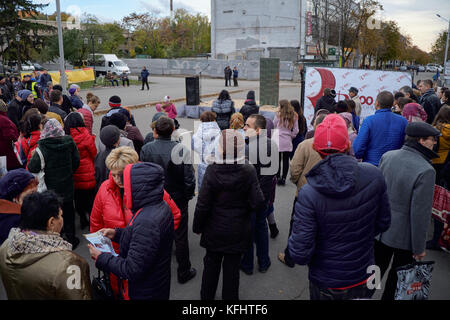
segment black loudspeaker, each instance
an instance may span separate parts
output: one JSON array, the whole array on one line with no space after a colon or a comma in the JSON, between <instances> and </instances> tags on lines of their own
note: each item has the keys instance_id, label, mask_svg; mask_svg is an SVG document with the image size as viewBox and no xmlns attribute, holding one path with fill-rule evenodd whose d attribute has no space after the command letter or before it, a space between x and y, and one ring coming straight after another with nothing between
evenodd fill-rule
<instances>
[{"instance_id":1,"label":"black loudspeaker","mask_svg":"<svg viewBox=\"0 0 450 320\"><path fill-rule=\"evenodd\" d=\"M189 105L199 105L200 103L200 98L199 81L199 77L186 77L186 104Z\"/></svg>"}]
</instances>

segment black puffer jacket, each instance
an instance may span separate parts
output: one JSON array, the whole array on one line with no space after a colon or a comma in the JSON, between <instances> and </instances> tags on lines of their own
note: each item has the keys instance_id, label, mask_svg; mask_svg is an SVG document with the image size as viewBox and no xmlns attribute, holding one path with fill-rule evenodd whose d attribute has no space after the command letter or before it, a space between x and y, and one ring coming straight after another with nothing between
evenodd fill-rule
<instances>
[{"instance_id":1,"label":"black puffer jacket","mask_svg":"<svg viewBox=\"0 0 450 320\"><path fill-rule=\"evenodd\" d=\"M334 113L336 109L336 104L337 104L335 100L332 96L328 95L324 96L323 96L318 100L314 109L314 113L316 114L318 110L323 109L330 111L330 113Z\"/></svg>"},{"instance_id":2,"label":"black puffer jacket","mask_svg":"<svg viewBox=\"0 0 450 320\"><path fill-rule=\"evenodd\" d=\"M234 102L230 100L223 100L225 101L216 100L215 102L214 100L212 107L212 111L216 113L217 114L217 118L216 120L221 130L229 129L230 127L230 119L232 114L235 113Z\"/></svg>"},{"instance_id":3,"label":"black puffer jacket","mask_svg":"<svg viewBox=\"0 0 450 320\"><path fill-rule=\"evenodd\" d=\"M245 150L247 159L249 163L253 164L256 170L261 189L264 195L266 203L272 198L274 179L278 170L279 164L278 146L265 135L257 135L259 136L252 137L246 140L246 146Z\"/></svg>"},{"instance_id":4,"label":"black puffer jacket","mask_svg":"<svg viewBox=\"0 0 450 320\"><path fill-rule=\"evenodd\" d=\"M159 165L148 163L137 163L139 164L128 165L125 169L123 175L127 207L131 209L134 215L127 227L122 229L116 229L116 235L113 241L120 244L119 257L115 257L110 254L103 253L97 258L96 267L107 272L111 272L121 278L128 280L128 291L130 299L137 300L168 300L170 294L171 262L174 224L172 212L163 199L164 172Z\"/></svg>"},{"instance_id":5,"label":"black puffer jacket","mask_svg":"<svg viewBox=\"0 0 450 320\"><path fill-rule=\"evenodd\" d=\"M148 143L142 147L140 155L140 160L144 162L153 162L163 167L165 177L164 188L178 205L193 198L195 191L195 175L191 160L190 152L179 143L166 138L158 138L152 142ZM178 153L181 164L175 164L172 160L172 149L177 148Z\"/></svg>"},{"instance_id":6,"label":"black puffer jacket","mask_svg":"<svg viewBox=\"0 0 450 320\"><path fill-rule=\"evenodd\" d=\"M439 111L441 106L440 100L435 93L433 89L430 89L424 93L421 97L420 99L420 103L423 107L425 111L427 114L427 118L426 122L430 124L432 123L436 115Z\"/></svg>"},{"instance_id":7,"label":"black puffer jacket","mask_svg":"<svg viewBox=\"0 0 450 320\"><path fill-rule=\"evenodd\" d=\"M202 234L200 245L210 251L234 254L246 252L251 244L251 213L264 209L265 204L264 197L260 188L255 169L251 164L214 164L208 165L205 173L201 190L197 200L193 223L193 233Z\"/></svg>"},{"instance_id":8,"label":"black puffer jacket","mask_svg":"<svg viewBox=\"0 0 450 320\"><path fill-rule=\"evenodd\" d=\"M250 115L255 114L259 114L259 107L254 100L246 100L245 104L242 107L239 111L243 116L245 122Z\"/></svg>"}]
</instances>

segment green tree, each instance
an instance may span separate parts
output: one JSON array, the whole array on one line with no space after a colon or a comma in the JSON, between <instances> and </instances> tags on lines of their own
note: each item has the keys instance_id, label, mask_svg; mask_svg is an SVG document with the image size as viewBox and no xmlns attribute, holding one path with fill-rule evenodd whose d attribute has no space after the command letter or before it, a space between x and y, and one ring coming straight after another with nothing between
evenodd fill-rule
<instances>
[{"instance_id":1,"label":"green tree","mask_svg":"<svg viewBox=\"0 0 450 320\"><path fill-rule=\"evenodd\" d=\"M432 47L431 52L431 56L434 62L437 63L441 64L444 62L445 52L446 41L447 35L447 31L444 31L440 32L437 38Z\"/></svg>"},{"instance_id":2,"label":"green tree","mask_svg":"<svg viewBox=\"0 0 450 320\"><path fill-rule=\"evenodd\" d=\"M82 66L84 62L92 52L92 39L94 42L94 47L95 53L110 53L119 54L121 45L123 44L125 39L123 35L124 31L120 25L116 23L101 24L95 16L91 15L86 15L82 17L81 25L81 29L63 30L63 39L65 60L69 61L73 66ZM58 38L56 33L48 39L42 53L42 57L47 60L52 60L59 56ZM97 40L101 37L101 45Z\"/></svg>"},{"instance_id":3,"label":"green tree","mask_svg":"<svg viewBox=\"0 0 450 320\"><path fill-rule=\"evenodd\" d=\"M402 50L401 43L401 39L402 35L399 31L399 27L395 21L387 21L382 23L379 31L383 39L382 46L379 47L376 52L376 67L381 68L382 64L390 61L395 60L400 57L401 51Z\"/></svg>"},{"instance_id":4,"label":"green tree","mask_svg":"<svg viewBox=\"0 0 450 320\"><path fill-rule=\"evenodd\" d=\"M81 30L72 29L70 30L64 30L63 34L64 56L65 60L71 64L75 66L81 66L83 62L87 57L88 51L88 46L84 44L84 36ZM44 60L53 60L59 56L59 52L58 39L57 35L53 35L46 43L45 47L41 54Z\"/></svg>"},{"instance_id":5,"label":"green tree","mask_svg":"<svg viewBox=\"0 0 450 320\"><path fill-rule=\"evenodd\" d=\"M41 49L43 44L49 33L53 31L55 28L32 21L37 19L40 10L46 7L47 5L33 3L31 0L0 0L0 11L2 14L0 21L0 35L2 35L0 54L1 54L3 62L7 61L17 61L19 68L22 61L30 60L36 51Z\"/></svg>"}]
</instances>

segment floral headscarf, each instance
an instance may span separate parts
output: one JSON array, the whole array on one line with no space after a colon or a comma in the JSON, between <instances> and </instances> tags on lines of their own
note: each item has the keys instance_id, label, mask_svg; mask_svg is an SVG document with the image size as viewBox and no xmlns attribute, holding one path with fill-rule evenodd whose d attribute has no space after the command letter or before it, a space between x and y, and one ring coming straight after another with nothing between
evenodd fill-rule
<instances>
[{"instance_id":1,"label":"floral headscarf","mask_svg":"<svg viewBox=\"0 0 450 320\"><path fill-rule=\"evenodd\" d=\"M65 135L65 133L60 123L56 119L52 118L50 118L45 124L41 133L41 139L60 137L61 137Z\"/></svg>"},{"instance_id":2,"label":"floral headscarf","mask_svg":"<svg viewBox=\"0 0 450 320\"><path fill-rule=\"evenodd\" d=\"M404 106L404 107L402 111L402 116L405 117L408 121L408 123L415 122L425 122L427 119L427 114L421 105L416 103L409 103Z\"/></svg>"}]
</instances>

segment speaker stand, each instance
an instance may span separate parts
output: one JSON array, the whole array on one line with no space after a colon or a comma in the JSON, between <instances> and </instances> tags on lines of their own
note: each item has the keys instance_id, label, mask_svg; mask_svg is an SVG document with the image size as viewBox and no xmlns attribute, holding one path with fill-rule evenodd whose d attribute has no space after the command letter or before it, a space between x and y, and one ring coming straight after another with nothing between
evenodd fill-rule
<instances>
[{"instance_id":1,"label":"speaker stand","mask_svg":"<svg viewBox=\"0 0 450 320\"><path fill-rule=\"evenodd\" d=\"M202 85L202 71L200 71L199 74L199 101L200 103L203 102L201 97Z\"/></svg>"}]
</instances>

